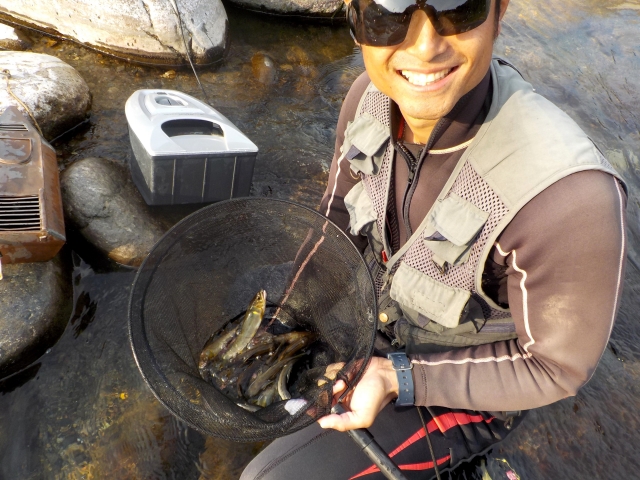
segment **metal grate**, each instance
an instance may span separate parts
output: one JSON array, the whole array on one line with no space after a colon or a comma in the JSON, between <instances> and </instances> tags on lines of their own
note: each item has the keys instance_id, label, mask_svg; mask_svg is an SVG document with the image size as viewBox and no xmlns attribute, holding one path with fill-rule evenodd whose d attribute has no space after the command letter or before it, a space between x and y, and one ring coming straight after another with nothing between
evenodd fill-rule
<instances>
[{"instance_id":1,"label":"metal grate","mask_svg":"<svg viewBox=\"0 0 640 480\"><path fill-rule=\"evenodd\" d=\"M32 196L0 196L0 231L37 231L41 230L40 202L38 195Z\"/></svg>"},{"instance_id":2,"label":"metal grate","mask_svg":"<svg viewBox=\"0 0 640 480\"><path fill-rule=\"evenodd\" d=\"M6 124L0 124L0 131L28 131L28 128L23 124L22 123L10 124L4 123Z\"/></svg>"}]
</instances>

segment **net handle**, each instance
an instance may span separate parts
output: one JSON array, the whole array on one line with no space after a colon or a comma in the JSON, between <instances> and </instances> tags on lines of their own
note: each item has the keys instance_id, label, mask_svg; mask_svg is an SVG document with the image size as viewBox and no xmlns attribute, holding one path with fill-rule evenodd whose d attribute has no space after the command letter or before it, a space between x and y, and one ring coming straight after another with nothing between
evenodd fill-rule
<instances>
[{"instance_id":1,"label":"net handle","mask_svg":"<svg viewBox=\"0 0 640 480\"><path fill-rule=\"evenodd\" d=\"M353 429L346 432L352 439L373 462L379 468L381 473L389 480L407 480L399 468L375 440L373 436L367 429ZM347 412L342 403L337 403L332 409L332 413L341 415Z\"/></svg>"}]
</instances>

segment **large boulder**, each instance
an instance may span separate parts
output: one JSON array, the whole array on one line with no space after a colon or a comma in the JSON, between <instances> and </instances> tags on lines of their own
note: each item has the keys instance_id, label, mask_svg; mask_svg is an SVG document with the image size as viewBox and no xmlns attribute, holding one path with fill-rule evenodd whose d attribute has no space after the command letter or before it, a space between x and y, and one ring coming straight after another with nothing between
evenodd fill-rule
<instances>
[{"instance_id":1,"label":"large boulder","mask_svg":"<svg viewBox=\"0 0 640 480\"><path fill-rule=\"evenodd\" d=\"M230 0L235 4L249 10L260 11L285 15L290 15L306 17L328 17L340 21L344 20L344 13L341 12L344 4L343 0Z\"/></svg>"},{"instance_id":2,"label":"large boulder","mask_svg":"<svg viewBox=\"0 0 640 480\"><path fill-rule=\"evenodd\" d=\"M19 51L27 49L31 46L30 40L23 34L12 27L4 24L0 24L0 50L12 50Z\"/></svg>"},{"instance_id":3,"label":"large boulder","mask_svg":"<svg viewBox=\"0 0 640 480\"><path fill-rule=\"evenodd\" d=\"M47 262L41 262L3 265L3 278L0 282L0 379L25 367L37 359L58 340L65 328L69 318L72 296L70 270L60 255Z\"/></svg>"},{"instance_id":4,"label":"large boulder","mask_svg":"<svg viewBox=\"0 0 640 480\"><path fill-rule=\"evenodd\" d=\"M185 39L196 63L205 64L221 59L228 44L228 22L226 13L220 0L112 0L107 2L100 0L3 0L0 4L0 17L24 25L31 26L50 33L72 39L97 50L139 63L173 65L188 63L185 54L185 45L174 4L178 6L182 22Z\"/></svg>"},{"instance_id":5,"label":"large boulder","mask_svg":"<svg viewBox=\"0 0 640 480\"><path fill-rule=\"evenodd\" d=\"M74 163L61 174L62 193L65 216L71 227L76 229L92 244L114 261L121 264L136 267L140 265L150 250L165 231L163 224L153 218L148 207L132 181L127 167L113 161L99 158L87 158Z\"/></svg>"},{"instance_id":6,"label":"large boulder","mask_svg":"<svg viewBox=\"0 0 640 480\"><path fill-rule=\"evenodd\" d=\"M87 119L91 105L91 97L89 88L84 80L73 67L53 56L26 52L0 51L0 112L9 106L14 106L26 114L33 114L46 139L51 140ZM20 102L28 107L28 112Z\"/></svg>"}]
</instances>

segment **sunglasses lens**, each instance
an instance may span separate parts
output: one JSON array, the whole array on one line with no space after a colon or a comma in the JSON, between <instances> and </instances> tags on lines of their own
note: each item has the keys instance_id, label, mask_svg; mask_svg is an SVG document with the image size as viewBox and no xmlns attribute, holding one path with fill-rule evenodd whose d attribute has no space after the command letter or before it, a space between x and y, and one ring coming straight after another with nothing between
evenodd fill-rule
<instances>
[{"instance_id":1,"label":"sunglasses lens","mask_svg":"<svg viewBox=\"0 0 640 480\"><path fill-rule=\"evenodd\" d=\"M482 24L487 19L491 4L491 0L469 0L465 1L459 0L432 0L427 3L427 8L432 7L434 27L440 35L445 36L463 33L471 30Z\"/></svg>"},{"instance_id":2,"label":"sunglasses lens","mask_svg":"<svg viewBox=\"0 0 640 480\"><path fill-rule=\"evenodd\" d=\"M424 10L431 20L438 34L445 36L463 33L477 27L485 21L490 10L491 0L426 0L426 4L419 5L412 0L352 0L347 9L347 18L353 36L360 44L372 46L388 46L397 45L403 42L408 31L413 12L420 8Z\"/></svg>"},{"instance_id":3,"label":"sunglasses lens","mask_svg":"<svg viewBox=\"0 0 640 480\"><path fill-rule=\"evenodd\" d=\"M374 46L389 46L399 44L403 42L408 30L412 13L416 8L407 9L414 4L406 1L404 6L398 1L394 7L393 2L386 1L395 10L390 10L380 3L369 0L354 0L349 5L347 15L352 34L359 44Z\"/></svg>"}]
</instances>

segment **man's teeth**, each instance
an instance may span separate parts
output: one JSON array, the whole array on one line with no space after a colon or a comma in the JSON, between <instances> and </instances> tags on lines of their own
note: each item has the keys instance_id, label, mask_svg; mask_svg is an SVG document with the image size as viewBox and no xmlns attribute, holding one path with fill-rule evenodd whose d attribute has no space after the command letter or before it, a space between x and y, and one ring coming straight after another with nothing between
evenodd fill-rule
<instances>
[{"instance_id":1,"label":"man's teeth","mask_svg":"<svg viewBox=\"0 0 640 480\"><path fill-rule=\"evenodd\" d=\"M436 73L427 74L414 72L405 70L401 71L402 75L412 84L419 86L425 86L440 80L445 77L450 73L451 69L447 69Z\"/></svg>"}]
</instances>

